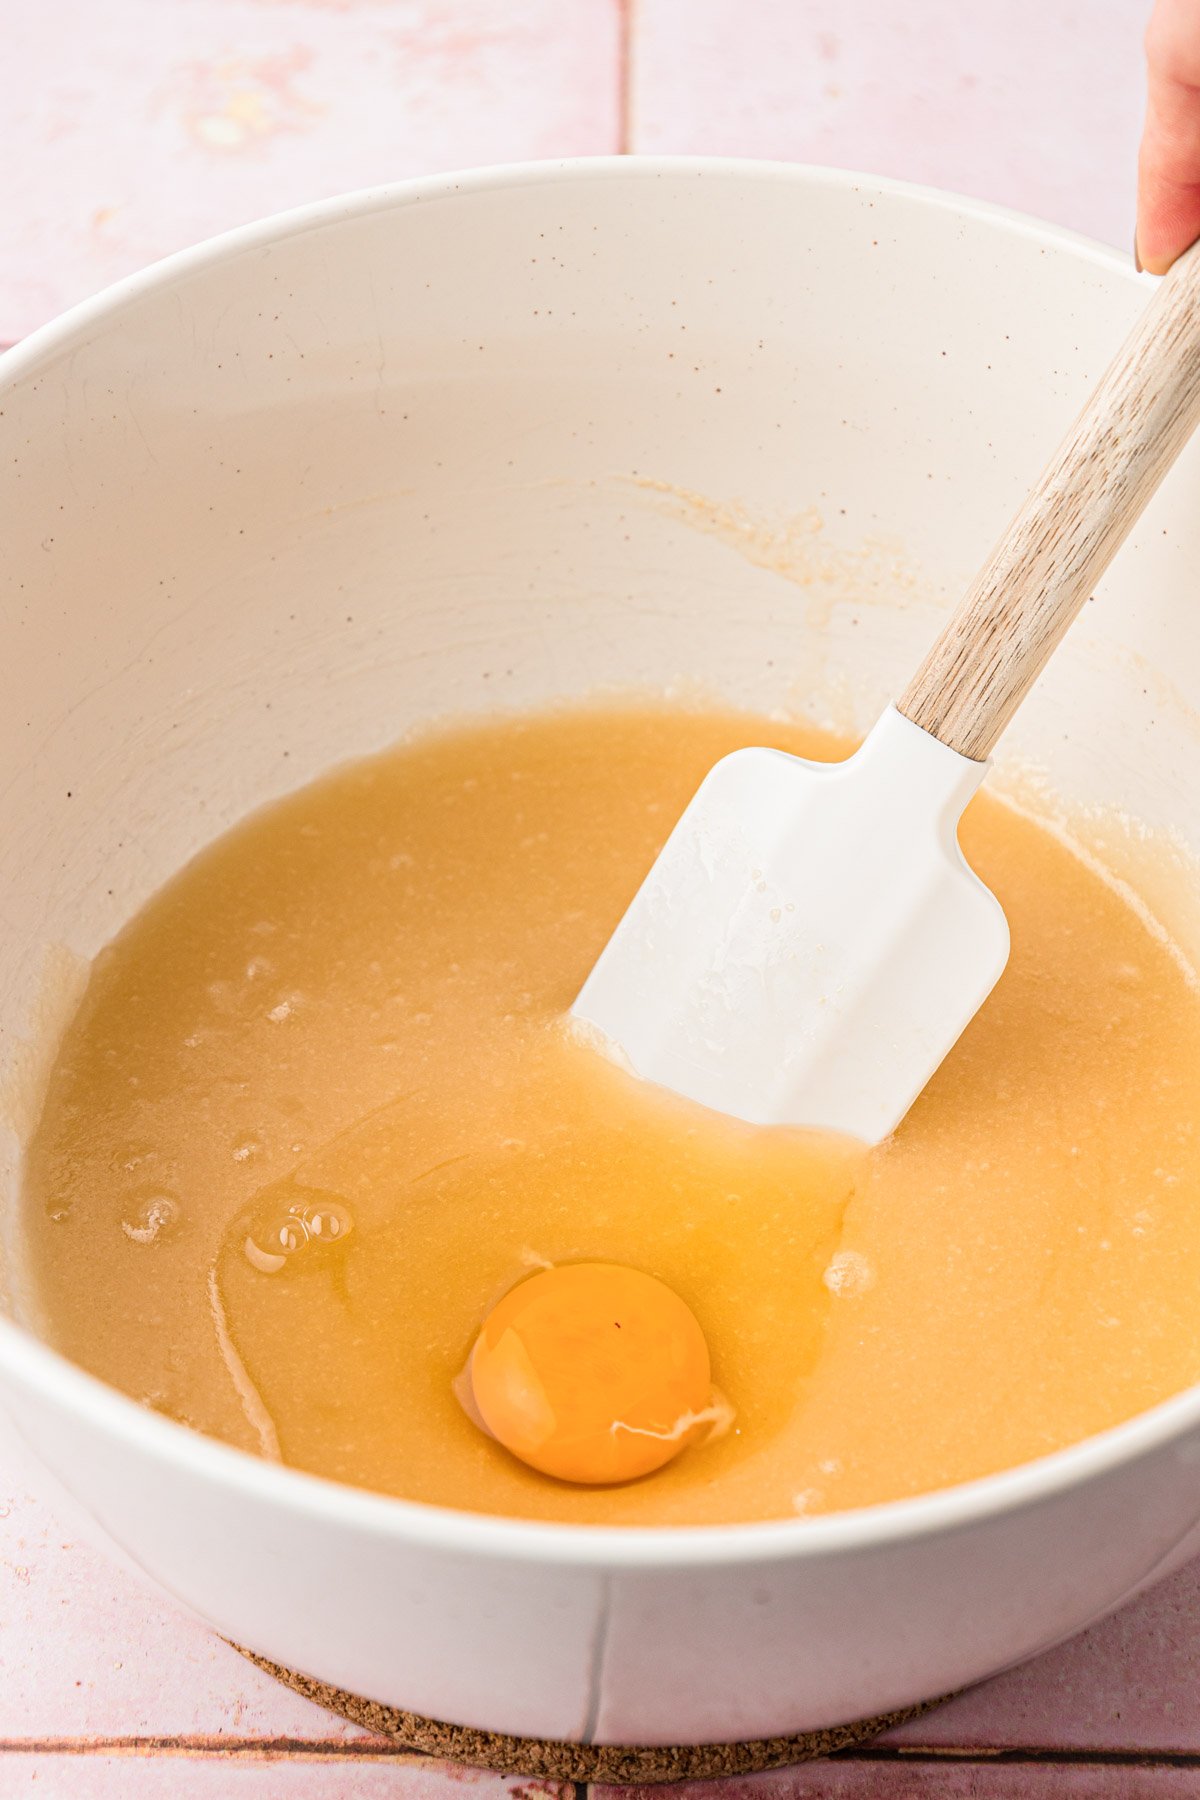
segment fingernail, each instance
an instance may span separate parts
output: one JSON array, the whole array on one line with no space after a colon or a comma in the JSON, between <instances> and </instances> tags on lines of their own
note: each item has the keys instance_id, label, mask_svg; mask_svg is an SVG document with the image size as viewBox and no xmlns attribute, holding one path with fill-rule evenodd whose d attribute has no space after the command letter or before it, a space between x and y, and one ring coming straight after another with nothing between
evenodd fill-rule
<instances>
[{"instance_id":1,"label":"fingernail","mask_svg":"<svg viewBox=\"0 0 1200 1800\"><path fill-rule=\"evenodd\" d=\"M1135 268L1138 273L1143 272L1143 265L1140 257L1138 245L1137 234L1135 230L1133 249L1133 259L1135 264Z\"/></svg>"}]
</instances>

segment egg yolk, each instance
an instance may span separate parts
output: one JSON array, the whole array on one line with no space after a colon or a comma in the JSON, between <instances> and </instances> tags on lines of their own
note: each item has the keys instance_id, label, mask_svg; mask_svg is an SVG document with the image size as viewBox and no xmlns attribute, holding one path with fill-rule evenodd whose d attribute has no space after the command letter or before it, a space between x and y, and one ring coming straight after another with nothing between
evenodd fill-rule
<instances>
[{"instance_id":1,"label":"egg yolk","mask_svg":"<svg viewBox=\"0 0 1200 1800\"><path fill-rule=\"evenodd\" d=\"M608 1484L630 1481L662 1467L698 1436L713 1417L710 1360L704 1334L689 1307L660 1280L633 1269L606 1262L559 1265L524 1280L503 1298L485 1321L471 1356L470 1379L475 1406L488 1431L515 1456L542 1473L575 1483Z\"/></svg>"}]
</instances>

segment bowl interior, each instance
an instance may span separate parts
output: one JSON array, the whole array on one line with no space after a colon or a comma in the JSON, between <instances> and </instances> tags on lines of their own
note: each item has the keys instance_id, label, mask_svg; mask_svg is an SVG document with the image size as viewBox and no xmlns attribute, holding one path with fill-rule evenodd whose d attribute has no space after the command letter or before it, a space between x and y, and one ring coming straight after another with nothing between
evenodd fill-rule
<instances>
[{"instance_id":1,"label":"bowl interior","mask_svg":"<svg viewBox=\"0 0 1200 1800\"><path fill-rule=\"evenodd\" d=\"M834 175L765 167L617 162L497 173L322 206L177 259L52 327L6 359L0 506L10 524L0 619L0 835L6 866L0 914L0 1193L11 1224L20 1142L36 1113L39 1073L89 958L185 858L241 815L338 761L382 746L425 718L543 702L610 688L694 691L860 729L898 688L1143 302L1142 286L1117 257L981 208ZM1009 736L1005 756L1077 805L1102 808L1115 862L1136 855L1139 826L1172 836L1182 860L1200 839L1200 624L1192 598L1200 535L1200 450L1176 469ZM1200 945L1195 884L1177 883L1161 904L1185 944ZM21 1288L15 1253L6 1258L14 1304Z\"/></svg>"}]
</instances>

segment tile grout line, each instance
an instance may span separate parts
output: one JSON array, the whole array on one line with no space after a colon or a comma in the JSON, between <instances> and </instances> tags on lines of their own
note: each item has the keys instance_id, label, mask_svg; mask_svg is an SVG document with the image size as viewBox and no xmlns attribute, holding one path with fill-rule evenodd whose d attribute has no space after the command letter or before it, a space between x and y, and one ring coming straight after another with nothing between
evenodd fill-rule
<instances>
[{"instance_id":1,"label":"tile grout line","mask_svg":"<svg viewBox=\"0 0 1200 1800\"><path fill-rule=\"evenodd\" d=\"M1163 1749L1112 1748L1106 1749L1031 1747L964 1747L863 1745L854 1750L836 1753L829 1761L878 1765L891 1764L916 1765L946 1764L954 1766L997 1766L1095 1767L1099 1766L1200 1769L1200 1751L1174 1751Z\"/></svg>"},{"instance_id":2,"label":"tile grout line","mask_svg":"<svg viewBox=\"0 0 1200 1800\"><path fill-rule=\"evenodd\" d=\"M374 1738L347 1741L287 1738L235 1738L209 1734L183 1735L131 1734L110 1736L25 1738L0 1738L0 1758L7 1754L26 1755L31 1753L62 1756L119 1755L144 1756L148 1754L236 1760L324 1759L369 1760L434 1764L445 1760L408 1746Z\"/></svg>"},{"instance_id":3,"label":"tile grout line","mask_svg":"<svg viewBox=\"0 0 1200 1800\"><path fill-rule=\"evenodd\" d=\"M618 18L618 110L617 153L623 155L631 154L633 149L633 74L637 0L615 0Z\"/></svg>"},{"instance_id":4,"label":"tile grout line","mask_svg":"<svg viewBox=\"0 0 1200 1800\"><path fill-rule=\"evenodd\" d=\"M347 1741L288 1738L236 1738L213 1735L167 1736L130 1734L121 1736L27 1738L0 1738L0 1756L33 1754L84 1757L92 1755L156 1755L237 1761L327 1760L401 1762L434 1766L453 1761L374 1737ZM980 1768L997 1766L1126 1767L1200 1769L1200 1752L1141 1749L1075 1749L1029 1748L867 1746L815 1760L825 1764L908 1766L938 1764ZM555 1784L582 1800L597 1790L622 1784L562 1781Z\"/></svg>"}]
</instances>

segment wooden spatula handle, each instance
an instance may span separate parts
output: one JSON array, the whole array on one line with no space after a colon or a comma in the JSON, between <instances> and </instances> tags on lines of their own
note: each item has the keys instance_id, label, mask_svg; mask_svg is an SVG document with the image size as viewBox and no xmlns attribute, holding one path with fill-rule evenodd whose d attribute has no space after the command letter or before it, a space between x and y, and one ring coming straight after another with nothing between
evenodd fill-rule
<instances>
[{"instance_id":1,"label":"wooden spatula handle","mask_svg":"<svg viewBox=\"0 0 1200 1800\"><path fill-rule=\"evenodd\" d=\"M943 743L971 759L985 759L1200 419L1200 247L1198 243L1171 268L1027 501L1021 507L898 703L899 711Z\"/></svg>"}]
</instances>

